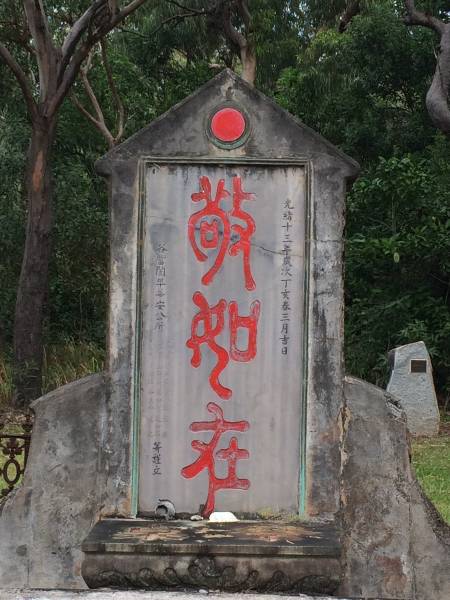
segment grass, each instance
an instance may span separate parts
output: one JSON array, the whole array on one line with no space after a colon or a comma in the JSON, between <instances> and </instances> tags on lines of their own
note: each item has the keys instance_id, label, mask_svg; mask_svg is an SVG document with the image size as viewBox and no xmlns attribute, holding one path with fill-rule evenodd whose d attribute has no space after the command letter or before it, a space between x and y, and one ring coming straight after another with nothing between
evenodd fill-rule
<instances>
[{"instance_id":1,"label":"grass","mask_svg":"<svg viewBox=\"0 0 450 600\"><path fill-rule=\"evenodd\" d=\"M104 349L93 343L85 342L81 343L70 340L63 343L51 345L45 348L43 364L43 393L46 393L63 385L92 373L101 371L104 367ZM0 356L0 411L9 407L11 403L13 391L12 376L12 365L9 355Z\"/></svg>"},{"instance_id":2,"label":"grass","mask_svg":"<svg viewBox=\"0 0 450 600\"><path fill-rule=\"evenodd\" d=\"M423 490L438 510L445 521L450 524L450 427L441 425L441 435L431 438L422 438L414 440L412 444L412 460L417 477L422 486ZM445 423L446 419L441 419Z\"/></svg>"},{"instance_id":3,"label":"grass","mask_svg":"<svg viewBox=\"0 0 450 600\"><path fill-rule=\"evenodd\" d=\"M102 371L104 367L104 350L93 343L77 343L71 339L64 343L51 345L45 348L43 366L43 394L91 373ZM9 355L0 355L0 412L7 411L11 405L13 390L11 361ZM20 426L9 426L3 433L23 433ZM0 451L0 469L2 469L9 457ZM0 491L8 486L0 476ZM23 465L23 456L18 456L18 462ZM9 468L9 475L13 476L13 467Z\"/></svg>"}]
</instances>

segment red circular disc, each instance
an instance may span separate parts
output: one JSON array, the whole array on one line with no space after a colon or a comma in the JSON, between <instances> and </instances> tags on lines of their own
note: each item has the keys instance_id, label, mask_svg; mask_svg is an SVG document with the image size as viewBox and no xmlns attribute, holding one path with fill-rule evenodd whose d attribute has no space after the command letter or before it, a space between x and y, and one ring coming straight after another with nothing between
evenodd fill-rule
<instances>
[{"instance_id":1,"label":"red circular disc","mask_svg":"<svg viewBox=\"0 0 450 600\"><path fill-rule=\"evenodd\" d=\"M244 133L246 125L244 116L241 112L233 108L223 108L215 113L211 121L211 130L214 136L219 140L223 142L233 142L239 139Z\"/></svg>"}]
</instances>

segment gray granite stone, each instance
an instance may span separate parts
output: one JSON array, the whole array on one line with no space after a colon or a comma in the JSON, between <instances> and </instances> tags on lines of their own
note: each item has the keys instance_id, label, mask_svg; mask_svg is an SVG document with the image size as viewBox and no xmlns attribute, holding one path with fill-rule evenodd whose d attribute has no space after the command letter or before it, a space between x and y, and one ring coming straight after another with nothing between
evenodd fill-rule
<instances>
[{"instance_id":1,"label":"gray granite stone","mask_svg":"<svg viewBox=\"0 0 450 600\"><path fill-rule=\"evenodd\" d=\"M229 510L239 514L254 514L262 512L298 514L300 441L303 434L301 412L302 384L305 374L303 340L305 336L305 228L307 208L305 167L242 165L226 167L211 165L155 165L150 162L145 170L144 240L142 258L140 393L141 415L139 497L139 514L152 514L160 498L171 499L178 513L197 513L205 502L208 488L208 473L206 469L193 479L181 476L182 468L195 462L200 454L190 446L195 438L207 443L211 437L211 431L193 434L189 427L194 422L214 420L206 407L211 401L222 410L227 420L248 423L246 432L227 431L220 437L218 448L227 448L233 436L249 456L237 462L238 477L248 480L248 489L222 489L215 494L215 511ZM255 288L249 291L245 284L242 253L232 258L227 252L221 267L209 285L202 285L201 278L213 265L216 253L210 254L205 264L197 260L188 239L188 223L191 215L203 207L203 203L192 203L190 194L198 192L200 177L207 177L215 191L221 177L230 196L220 204L226 210L231 204L233 183L238 177L245 192L252 193L252 199L242 203L242 207L253 221L255 229L250 248L250 266ZM212 306L223 300L224 325L214 339L227 355L230 351L231 328L230 305L236 301L239 316L247 317L256 305L261 314L254 318L255 354L245 362L231 357L218 378L221 385L229 389L232 397L224 399L208 380L219 358L205 345L201 345L201 363L195 370L190 363L194 351L186 345L191 336L191 323L200 309L192 301L197 292ZM289 239L289 283L283 274L284 214L290 206ZM237 329L237 348L249 349L249 330L243 325ZM222 478L227 476L228 466L226 460L215 460L216 475ZM289 286L288 310L283 311L283 278ZM286 314L286 336L283 341L281 318ZM199 223L195 235L200 238ZM241 222L231 217L233 223Z\"/></svg>"},{"instance_id":2,"label":"gray granite stone","mask_svg":"<svg viewBox=\"0 0 450 600\"><path fill-rule=\"evenodd\" d=\"M212 358L206 354L201 371L191 369L186 344L192 319L192 298L200 272L192 257L186 234L186 220L194 209L190 195L199 189L199 175L207 172L214 183L223 176L228 189L236 173L244 179L243 190L255 193L255 202L245 202L257 228L251 245L258 295L242 293L242 256L228 257L221 271L222 284L208 300L211 304L230 291L242 317L249 314L250 303L262 299L259 351L250 369L238 359L223 375L224 381L239 397L239 402L224 401L225 418L249 422L249 457L239 462L237 477L251 480L250 494L243 489L218 495L218 507L245 513L299 513L306 519L332 520L339 507L340 433L339 417L342 405L343 353L343 316L342 239L346 183L359 173L355 162L227 69L157 120L106 155L98 164L99 171L110 179L110 298L107 371L109 387L96 378L60 389L36 404L37 418L25 484L5 505L5 540L12 535L15 519L23 519L17 533L18 570L5 575L5 582L54 587L64 580L66 588L79 586L80 543L88 525L103 517L134 517L138 511L151 512L160 496L169 496L179 511L196 512L209 484L204 475L192 484L181 476L181 469L195 459L188 426L196 420L206 420L206 402L216 400L202 378L211 370ZM280 353L280 273L283 255L282 227L286 200L291 200L294 211L292 234L292 291L289 352L288 359ZM155 336L154 294L160 282L154 280L155 241L167 242L174 252L167 263L171 300L171 335L158 341ZM223 148L212 142L207 130L209 116L225 102L239 108L249 119L248 137L241 146ZM153 446L158 430L161 436L164 482L155 486ZM239 331L237 347L245 349L245 331ZM245 450L243 431L238 431L239 447Z\"/></svg>"},{"instance_id":3,"label":"gray granite stone","mask_svg":"<svg viewBox=\"0 0 450 600\"><path fill-rule=\"evenodd\" d=\"M193 522L184 520L165 522L130 519L106 519L96 525L82 545L86 555L82 568L83 575L90 588L107 587L162 589L182 589L203 588L208 590L307 593L335 593L340 581L340 544L334 524L307 524L296 521L238 521L230 523Z\"/></svg>"},{"instance_id":4,"label":"gray granite stone","mask_svg":"<svg viewBox=\"0 0 450 600\"><path fill-rule=\"evenodd\" d=\"M229 594L224 593L206 594L201 591L196 593L176 592L128 591L122 590L118 591L106 590L77 592L59 591L28 591L12 590L3 592L2 600L200 600L206 596L210 600L261 600L261 595L248 593L242 594L237 593ZM312 596L301 594L296 596L297 600L336 600L336 597L322 596ZM265 600L279 600L280 596L273 594L267 594L263 596ZM342 597L341 600L347 600ZM359 600L355 598L351 600Z\"/></svg>"},{"instance_id":5,"label":"gray granite stone","mask_svg":"<svg viewBox=\"0 0 450 600\"><path fill-rule=\"evenodd\" d=\"M345 384L345 404L343 415L342 471L341 480L341 526L343 549L341 594L369 598L408 600L447 600L450 596L450 530L423 495L410 465L408 435L405 416L398 401L381 389L357 379L348 377Z\"/></svg>"},{"instance_id":6,"label":"gray granite stone","mask_svg":"<svg viewBox=\"0 0 450 600\"><path fill-rule=\"evenodd\" d=\"M340 468L339 417L342 401L343 333L342 233L346 181L357 176L358 165L230 71L224 71L201 89L102 158L97 169L111 180L111 283L109 337L109 366L111 377L107 444L107 485L104 515L130 517L141 511L150 514L160 496L170 499L179 511L196 512L206 496L207 480L204 472L195 480L182 480L180 473L198 454L189 448L194 438L188 427L195 421L209 420L205 402L218 399L204 383L215 356L207 354L198 372L189 366L190 354L186 346L193 314L192 296L202 272L193 259L186 232L187 219L194 209L189 195L198 190L198 175L208 172L213 180L223 176L229 188L231 174L240 173L256 193L256 200L242 206L256 219L257 229L252 250L258 293L263 297L259 350L252 364L230 364L222 378L231 389L235 385L237 401L227 400L221 404L226 418L249 421L248 435L239 432L239 448L250 449L250 457L238 464L238 476L250 479L252 493L226 490L218 493L218 507L243 512L302 512L304 517L331 519L339 507L338 473ZM297 221L293 244L295 259L293 283L291 358L282 362L276 328L280 304L280 226L283 199L289 196L294 200ZM238 148L223 149L213 144L207 133L207 116L225 102L232 103L248 116L250 126L248 140ZM155 333L155 241L171 241L165 282L170 292L168 333ZM207 299L211 304L231 292L239 304L239 314L249 314L249 302L260 298L254 294L245 294L238 285L242 277L241 257L228 258L220 272L222 282ZM140 436L140 461L132 458ZM162 461L161 469L154 475L152 460ZM155 460L152 449L154 443L162 450ZM276 472L289 485L277 486ZM113 450L123 446L122 454Z\"/></svg>"},{"instance_id":7,"label":"gray granite stone","mask_svg":"<svg viewBox=\"0 0 450 600\"><path fill-rule=\"evenodd\" d=\"M90 376L65 386L44 396L33 403L35 417L30 454L23 484L7 497L0 516L0 588L22 587L37 588L85 588L81 573L81 543L100 514L102 493L104 486L104 474L99 468L103 436L105 432L105 395L106 389L104 376L100 374Z\"/></svg>"},{"instance_id":8,"label":"gray granite stone","mask_svg":"<svg viewBox=\"0 0 450 600\"><path fill-rule=\"evenodd\" d=\"M408 428L411 434L415 436L430 436L437 435L439 430L440 417L434 385L431 360L424 342L420 341L396 348L390 352L392 367L390 379L386 390L399 399L406 415Z\"/></svg>"}]
</instances>

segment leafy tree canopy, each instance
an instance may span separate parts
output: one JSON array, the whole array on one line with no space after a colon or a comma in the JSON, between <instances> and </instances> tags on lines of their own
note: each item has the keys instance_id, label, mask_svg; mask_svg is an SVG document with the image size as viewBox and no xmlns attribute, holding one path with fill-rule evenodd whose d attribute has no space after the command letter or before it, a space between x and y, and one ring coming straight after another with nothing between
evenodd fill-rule
<instances>
[{"instance_id":1,"label":"leafy tree canopy","mask_svg":"<svg viewBox=\"0 0 450 600\"><path fill-rule=\"evenodd\" d=\"M401 1L361 2L362 9L341 34L337 26L347 3L340 0L297 2L292 1L252 0L252 37L258 59L257 86L362 163L362 174L348 197L346 244L346 343L347 371L379 384L386 382L386 354L393 346L423 339L431 352L441 394L450 393L450 142L436 132L425 109L424 98L434 72L437 37L426 28L407 28L400 17L405 13ZM94 173L94 161L106 151L105 140L68 99L61 107L55 153L55 224L46 325L47 343L69 338L103 344L106 313L107 265L107 202L104 182ZM180 8L170 2L150 2L128 22L107 36L108 55L118 91L125 108L125 137L133 133L209 79L225 65L239 70L239 53L208 16L194 15L177 20ZM16 83L0 61L0 254L8 259L0 262L0 334L6 346L10 343L14 302L23 246L25 214L22 174L29 136L29 125ZM113 126L116 117L107 78L96 48L89 77L109 125ZM71 18L89 4L88 0L67 1L46 1L54 36L62 38ZM23 19L18 3L8 2L0 6L0 39L12 45L10 21ZM446 20L449 2L429 0L416 5ZM38 77L24 47L17 57L31 79ZM206 0L185 1L181 4L199 12L212 7ZM79 80L73 89L78 99L87 106L88 98Z\"/></svg>"}]
</instances>

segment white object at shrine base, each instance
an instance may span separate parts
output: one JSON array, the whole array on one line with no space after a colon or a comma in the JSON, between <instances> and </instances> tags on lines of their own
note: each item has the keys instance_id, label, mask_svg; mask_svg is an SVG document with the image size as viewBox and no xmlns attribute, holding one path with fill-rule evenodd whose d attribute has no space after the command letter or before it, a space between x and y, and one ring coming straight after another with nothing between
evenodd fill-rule
<instances>
[{"instance_id":1,"label":"white object at shrine base","mask_svg":"<svg viewBox=\"0 0 450 600\"><path fill-rule=\"evenodd\" d=\"M209 516L209 521L214 522L234 522L239 520L233 513L229 512L214 512Z\"/></svg>"}]
</instances>

